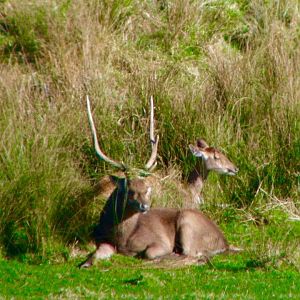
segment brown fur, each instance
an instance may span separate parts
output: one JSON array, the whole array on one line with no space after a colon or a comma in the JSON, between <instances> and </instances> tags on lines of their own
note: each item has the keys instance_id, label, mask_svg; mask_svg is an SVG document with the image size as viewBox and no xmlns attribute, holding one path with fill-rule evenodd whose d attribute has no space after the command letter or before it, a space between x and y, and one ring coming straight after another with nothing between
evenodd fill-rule
<instances>
[{"instance_id":1,"label":"brown fur","mask_svg":"<svg viewBox=\"0 0 300 300\"><path fill-rule=\"evenodd\" d=\"M149 209L150 205L150 198L149 187L145 181L141 179L128 180L126 179L119 179L118 186L108 200L101 214L95 236L97 249L87 260L81 267L90 267L96 259L102 259L110 257L113 253L119 253L130 256L138 256L150 259L155 259L171 254L175 251L186 256L195 258L202 257L208 259L215 254L227 252L231 249L223 234L214 222L202 213L196 210L190 209L183 209L161 208ZM147 207L149 210L145 212L140 212L140 207Z\"/></svg>"},{"instance_id":2,"label":"brown fur","mask_svg":"<svg viewBox=\"0 0 300 300\"><path fill-rule=\"evenodd\" d=\"M121 170L125 171L125 178L119 179L115 177L103 178L98 190L103 193L109 193L112 183L116 188L106 203L101 213L98 226L95 231L96 250L80 267L90 267L96 259L108 258L116 252L133 256L140 256L150 259L154 259L169 255L176 251L183 254L187 257L209 257L216 254L228 251L230 248L223 234L213 222L199 211L188 209L183 210L162 208L150 209L150 203L151 182L137 178L129 180L126 175L130 174L128 168L122 164L111 159L103 153L99 145L90 105L89 99L87 96L87 107L89 122L91 127L96 153L100 158ZM236 173L236 169L233 165L225 156L209 147L204 140L198 140L196 146L190 145L190 149L194 155L202 158L202 168L196 171L192 181L188 181L191 187L197 182L205 180L210 170L215 170L222 173ZM145 166L145 170L152 170L156 164L157 149L159 137L154 139L154 111L153 100L151 96L151 116L150 137L152 148L151 156ZM220 157L222 157L232 165L223 166ZM143 169L138 174L146 174Z\"/></svg>"}]
</instances>

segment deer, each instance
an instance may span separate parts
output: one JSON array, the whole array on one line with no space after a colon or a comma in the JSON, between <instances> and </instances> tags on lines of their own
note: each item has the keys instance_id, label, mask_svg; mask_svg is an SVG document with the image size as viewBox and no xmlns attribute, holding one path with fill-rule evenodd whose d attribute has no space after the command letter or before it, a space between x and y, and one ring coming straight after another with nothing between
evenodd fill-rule
<instances>
[{"instance_id":1,"label":"deer","mask_svg":"<svg viewBox=\"0 0 300 300\"><path fill-rule=\"evenodd\" d=\"M183 200L182 206L185 208L197 208L205 203L201 193L210 172L215 172L219 174L229 175L233 176L237 174L238 168L230 161L228 157L217 148L209 146L204 139L198 139L195 145L191 144L189 146L191 154L197 158L196 164L187 176L187 179L176 183L176 184L181 192ZM109 197L115 188L115 181L109 176L104 176L94 187L95 196L102 196L106 198ZM163 190L162 183L163 177L159 175L157 176L150 176L145 179L151 186L155 185L158 190ZM120 171L114 174L121 177L124 176L124 172ZM151 124L154 124L154 120L151 118Z\"/></svg>"},{"instance_id":2,"label":"deer","mask_svg":"<svg viewBox=\"0 0 300 300\"><path fill-rule=\"evenodd\" d=\"M100 215L99 221L95 231L96 250L80 265L81 269L91 267L99 259L107 259L116 253L144 258L150 260L156 260L171 255L175 252L184 257L195 259L204 257L206 261L216 254L240 251L236 247L229 245L223 233L214 222L201 212L195 209L151 208L151 193L152 189L145 177L149 176L155 167L159 137L153 138L153 133L150 132L152 149L151 155L143 169L130 168L124 164L110 158L104 154L99 145L88 96L87 105L88 116L93 138L95 150L98 157L108 163L122 171L126 176L122 178L114 176L110 178L116 187L108 199ZM154 107L151 103L151 113Z\"/></svg>"},{"instance_id":3,"label":"deer","mask_svg":"<svg viewBox=\"0 0 300 300\"><path fill-rule=\"evenodd\" d=\"M210 172L212 171L220 174L233 176L237 174L238 168L231 162L227 156L218 149L214 147L209 146L204 139L198 139L195 145L190 144L189 147L190 150L193 155L198 158L196 164L192 170L188 175L186 185L185 185L187 193L189 194L191 199L190 204L190 208L194 208L204 203L203 196L202 198L201 192L207 179Z\"/></svg>"}]
</instances>

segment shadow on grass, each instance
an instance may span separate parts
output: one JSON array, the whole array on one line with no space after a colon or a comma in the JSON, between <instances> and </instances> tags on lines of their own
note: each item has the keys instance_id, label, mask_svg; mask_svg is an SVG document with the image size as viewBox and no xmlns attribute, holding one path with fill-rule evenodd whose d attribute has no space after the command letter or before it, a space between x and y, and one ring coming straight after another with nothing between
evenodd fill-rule
<instances>
[{"instance_id":1,"label":"shadow on grass","mask_svg":"<svg viewBox=\"0 0 300 300\"><path fill-rule=\"evenodd\" d=\"M252 258L250 259L237 261L237 262L228 261L224 262L209 263L208 265L210 269L232 272L249 271L253 271L259 269L264 269L266 270L273 266L272 259L270 258Z\"/></svg>"}]
</instances>

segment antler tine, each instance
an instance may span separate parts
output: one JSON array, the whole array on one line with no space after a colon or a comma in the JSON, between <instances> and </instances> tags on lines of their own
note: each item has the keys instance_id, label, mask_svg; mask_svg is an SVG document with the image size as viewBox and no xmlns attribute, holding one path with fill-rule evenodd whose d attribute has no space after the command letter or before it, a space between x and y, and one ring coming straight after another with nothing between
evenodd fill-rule
<instances>
[{"instance_id":1,"label":"antler tine","mask_svg":"<svg viewBox=\"0 0 300 300\"><path fill-rule=\"evenodd\" d=\"M121 169L121 170L125 170L125 166L121 163L117 162L113 160L108 157L102 152L100 147L98 141L96 130L93 119L91 109L89 97L87 94L86 99L87 107L88 117L93 138L95 150L98 157L108 163L109 163L115 167Z\"/></svg>"},{"instance_id":2,"label":"antler tine","mask_svg":"<svg viewBox=\"0 0 300 300\"><path fill-rule=\"evenodd\" d=\"M154 129L154 104L153 97L151 94L150 101L150 139L152 149L153 147L154 142L155 144Z\"/></svg>"},{"instance_id":3,"label":"antler tine","mask_svg":"<svg viewBox=\"0 0 300 300\"><path fill-rule=\"evenodd\" d=\"M154 109L153 96L151 96L150 99L150 141L152 149L151 155L150 158L146 164L145 167L147 170L154 169L156 165L156 160L158 148L159 135L155 139L154 132Z\"/></svg>"}]
</instances>

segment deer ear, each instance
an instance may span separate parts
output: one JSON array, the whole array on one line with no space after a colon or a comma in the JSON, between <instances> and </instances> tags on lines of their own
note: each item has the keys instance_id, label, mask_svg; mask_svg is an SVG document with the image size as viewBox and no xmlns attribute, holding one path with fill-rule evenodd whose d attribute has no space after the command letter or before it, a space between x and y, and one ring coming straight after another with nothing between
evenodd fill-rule
<instances>
[{"instance_id":1,"label":"deer ear","mask_svg":"<svg viewBox=\"0 0 300 300\"><path fill-rule=\"evenodd\" d=\"M197 147L193 145L189 145L190 150L195 157L200 157L206 160L208 159L208 155L207 157L205 150L202 150Z\"/></svg>"},{"instance_id":2,"label":"deer ear","mask_svg":"<svg viewBox=\"0 0 300 300\"><path fill-rule=\"evenodd\" d=\"M203 139L198 139L197 141L197 145L198 147L203 149L209 147L205 140Z\"/></svg>"},{"instance_id":3,"label":"deer ear","mask_svg":"<svg viewBox=\"0 0 300 300\"><path fill-rule=\"evenodd\" d=\"M151 195L152 189L153 188L149 187L148 186L146 194L146 198L149 199Z\"/></svg>"},{"instance_id":4,"label":"deer ear","mask_svg":"<svg viewBox=\"0 0 300 300\"><path fill-rule=\"evenodd\" d=\"M109 176L111 181L115 186L120 187L124 181L125 179L126 178L121 178L117 176L113 175L111 175Z\"/></svg>"}]
</instances>

